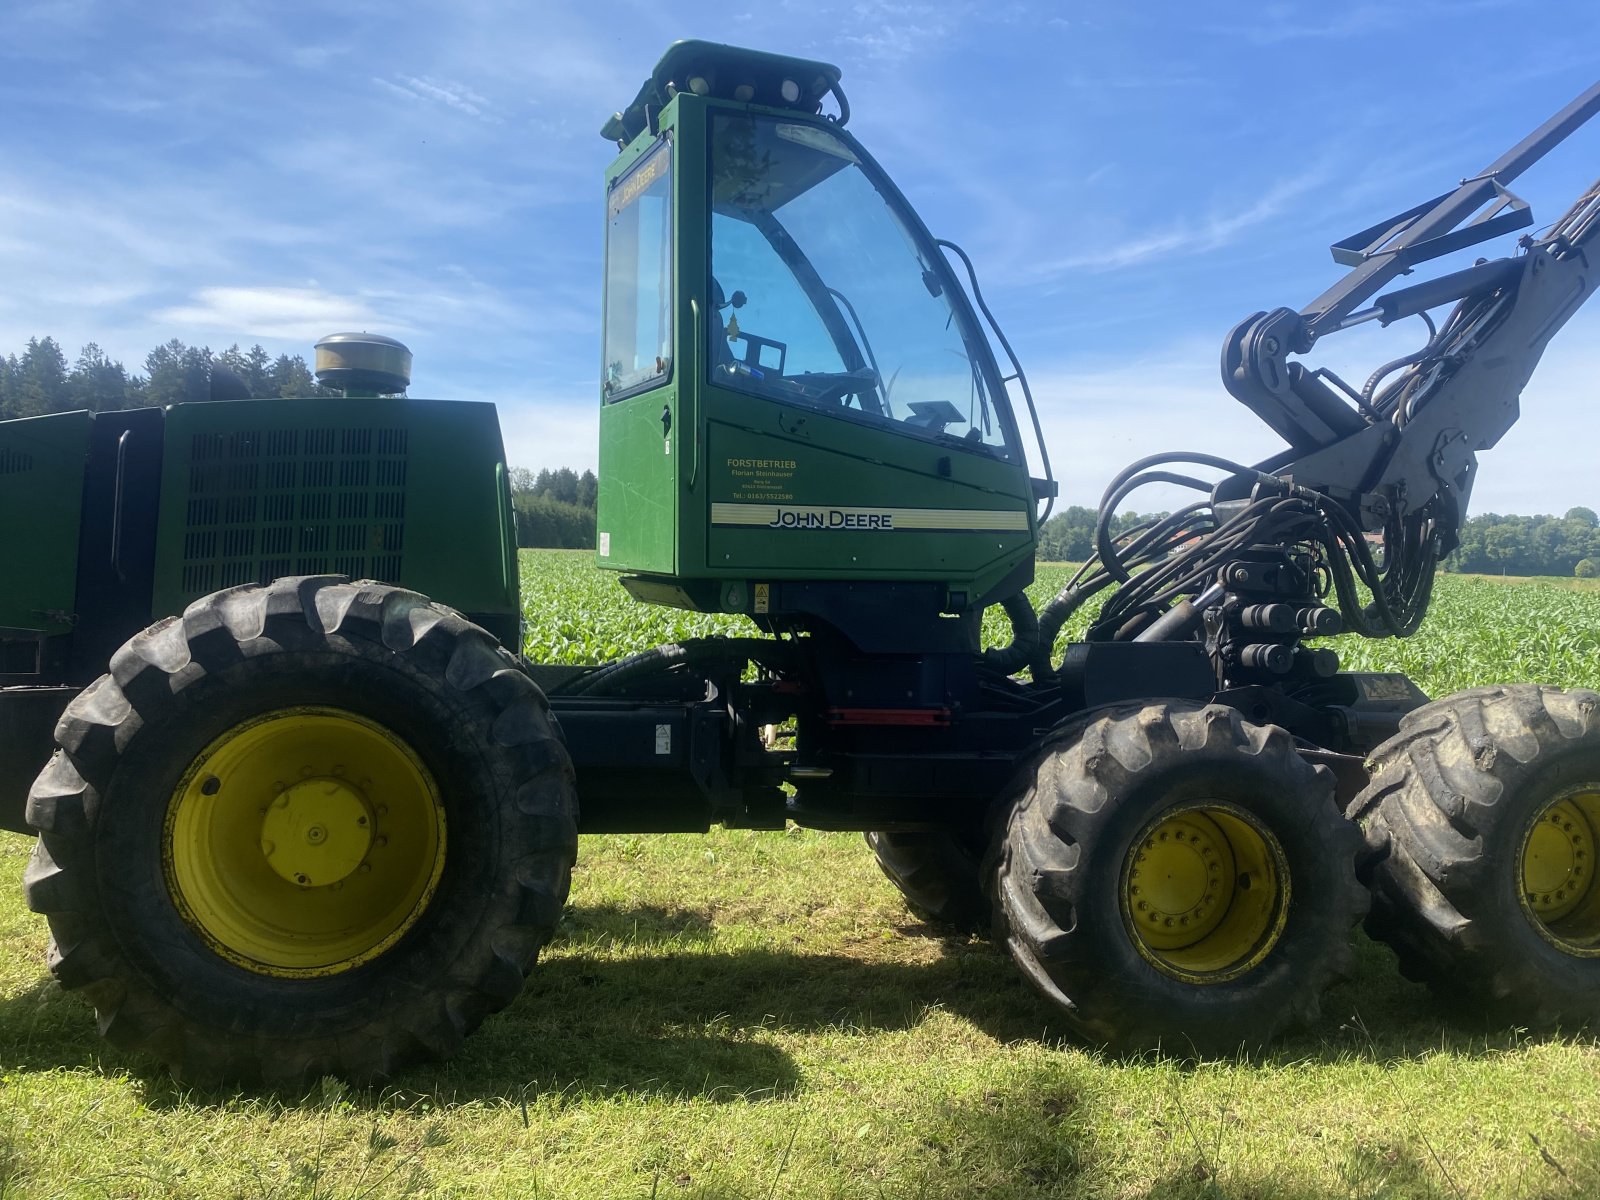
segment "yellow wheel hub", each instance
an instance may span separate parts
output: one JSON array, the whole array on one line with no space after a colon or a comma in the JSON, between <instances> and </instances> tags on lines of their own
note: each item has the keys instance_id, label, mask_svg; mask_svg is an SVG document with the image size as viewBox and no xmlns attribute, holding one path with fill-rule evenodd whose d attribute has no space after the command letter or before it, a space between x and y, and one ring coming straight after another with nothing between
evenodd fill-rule
<instances>
[{"instance_id":1,"label":"yellow wheel hub","mask_svg":"<svg viewBox=\"0 0 1600 1200\"><path fill-rule=\"evenodd\" d=\"M317 777L290 785L275 798L261 822L260 850L274 870L284 879L302 886L322 886L342 881L364 862L372 845L374 817L362 791L337 777Z\"/></svg>"},{"instance_id":2,"label":"yellow wheel hub","mask_svg":"<svg viewBox=\"0 0 1600 1200\"><path fill-rule=\"evenodd\" d=\"M1281 847L1268 829L1254 817L1233 807L1199 805L1164 814L1146 826L1128 853L1122 874L1121 903L1124 920L1142 956L1163 972L1189 982L1214 983L1234 978L1258 964L1275 944L1287 915L1289 876Z\"/></svg>"},{"instance_id":3,"label":"yellow wheel hub","mask_svg":"<svg viewBox=\"0 0 1600 1200\"><path fill-rule=\"evenodd\" d=\"M357 966L390 948L421 916L437 887L445 857L445 817L437 786L415 752L384 726L342 709L310 707L272 711L235 727L211 743L192 763L172 797L167 814L164 865L169 888L184 921L217 953L245 968L271 975L333 974Z\"/></svg>"},{"instance_id":4,"label":"yellow wheel hub","mask_svg":"<svg viewBox=\"0 0 1600 1200\"><path fill-rule=\"evenodd\" d=\"M1565 951L1583 955L1600 953L1600 891L1594 886L1596 831L1600 826L1600 791L1584 790L1558 798L1543 809L1527 831L1519 861L1518 888L1522 904L1543 936Z\"/></svg>"}]
</instances>

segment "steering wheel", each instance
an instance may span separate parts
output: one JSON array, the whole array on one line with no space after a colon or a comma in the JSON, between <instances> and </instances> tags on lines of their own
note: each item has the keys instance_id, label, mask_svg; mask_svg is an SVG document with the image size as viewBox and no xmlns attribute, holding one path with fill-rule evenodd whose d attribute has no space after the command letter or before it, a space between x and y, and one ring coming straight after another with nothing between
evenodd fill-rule
<instances>
[{"instance_id":1,"label":"steering wheel","mask_svg":"<svg viewBox=\"0 0 1600 1200\"><path fill-rule=\"evenodd\" d=\"M876 372L864 367L853 371L808 373L786 377L787 381L797 386L808 400L820 404L842 402L846 396L878 391L880 381Z\"/></svg>"}]
</instances>

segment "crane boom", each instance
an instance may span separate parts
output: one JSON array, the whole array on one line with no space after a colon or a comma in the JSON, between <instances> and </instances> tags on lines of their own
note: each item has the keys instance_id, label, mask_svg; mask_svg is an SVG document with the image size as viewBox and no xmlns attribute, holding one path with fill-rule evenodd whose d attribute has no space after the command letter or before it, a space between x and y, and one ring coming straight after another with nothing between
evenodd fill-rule
<instances>
[{"instance_id":1,"label":"crane boom","mask_svg":"<svg viewBox=\"0 0 1600 1200\"><path fill-rule=\"evenodd\" d=\"M1222 378L1227 389L1302 454L1330 446L1360 433L1374 417L1289 357L1307 353L1323 337L1369 320L1390 321L1449 301L1470 297L1503 280L1504 268L1474 268L1387 296L1365 309L1356 308L1391 281L1422 263L1533 224L1531 209L1506 186L1600 111L1600 83L1595 84L1478 174L1465 178L1457 187L1332 245L1335 260L1353 269L1299 312L1285 308L1254 314L1238 324L1224 340Z\"/></svg>"}]
</instances>

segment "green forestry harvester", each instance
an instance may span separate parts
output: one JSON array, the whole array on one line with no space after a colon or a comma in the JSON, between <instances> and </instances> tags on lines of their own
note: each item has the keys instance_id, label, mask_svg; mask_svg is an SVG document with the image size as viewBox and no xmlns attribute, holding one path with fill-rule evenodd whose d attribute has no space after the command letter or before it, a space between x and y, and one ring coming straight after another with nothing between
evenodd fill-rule
<instances>
[{"instance_id":1,"label":"green forestry harvester","mask_svg":"<svg viewBox=\"0 0 1600 1200\"><path fill-rule=\"evenodd\" d=\"M1225 1053L1314 1019L1363 915L1412 973L1521 1025L1578 1024L1600 1015L1600 694L1527 685L1490 686L1431 702L1403 675L1342 671L1328 635L1407 636L1423 621L1438 560L1455 546L1480 452L1506 432L1543 347L1592 290L1600 189L1508 255L1391 289L1419 265L1533 221L1507 185L1600 107L1598 85L1479 175L1333 247L1348 274L1306 308L1254 314L1226 338L1222 382L1287 443L1253 466L1203 454L1155 455L1117 475L1104 496L1093 559L1039 611L1026 600L1039 526L1056 492L1042 444L1031 473L1023 437L1040 438L1025 380L958 247L936 240L847 126L838 68L795 58L687 41L671 47L631 104L610 118L598 518L598 559L639 602L747 616L763 636L693 639L592 668L541 666L521 658L518 575L503 448L492 407L405 398L410 354L388 339L344 334L318 343L318 372L341 398L225 399L137 411L50 415L0 424L0 826L41 835L25 878L29 904L50 921L52 972L93 1001L109 1040L157 1056L183 1079L380 1078L411 1062L447 1056L486 1015L512 1001L562 912L580 832L806 827L864 831L884 870L922 917L992 933L1070 1026L1096 1045ZM1356 386L1295 360L1338 329L1408 317L1427 324L1426 344ZM1117 506L1151 481L1198 489L1195 503L1114 536ZM1011 643L983 649L979 616L997 605L1010 617ZM1087 636L1057 652L1065 621L1092 600Z\"/></svg>"}]
</instances>

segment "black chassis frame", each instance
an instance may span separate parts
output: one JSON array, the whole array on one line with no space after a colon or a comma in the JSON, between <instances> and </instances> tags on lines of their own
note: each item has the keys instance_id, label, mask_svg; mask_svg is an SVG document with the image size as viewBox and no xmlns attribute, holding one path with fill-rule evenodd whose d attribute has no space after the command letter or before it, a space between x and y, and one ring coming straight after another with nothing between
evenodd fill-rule
<instances>
[{"instance_id":1,"label":"black chassis frame","mask_svg":"<svg viewBox=\"0 0 1600 1200\"><path fill-rule=\"evenodd\" d=\"M798 654L793 675L745 682L733 668L717 674L683 670L645 677L611 695L566 695L561 690L591 669L526 665L530 675L546 689L576 768L582 833L704 832L712 825L779 830L789 821L824 829L887 830L969 829L982 821L992 802L1005 794L1020 764L1048 733L1083 713L1110 705L1169 699L1227 703L1252 722L1284 725L1296 736L1306 757L1333 766L1346 799L1365 783L1364 754L1395 731L1402 715L1428 699L1401 675L1343 673L1325 682L1315 705L1270 687L1218 688L1214 667L1201 642L1084 642L1072 647L1055 682L1027 685L981 667L971 652L924 655L862 654L831 638L817 636L789 641ZM50 754L53 725L79 686L0 688L0 828L29 833L23 811L27 788ZM762 730L783 726L787 734L769 746Z\"/></svg>"},{"instance_id":2,"label":"black chassis frame","mask_svg":"<svg viewBox=\"0 0 1600 1200\"><path fill-rule=\"evenodd\" d=\"M994 801L1006 795L1022 763L1049 733L1083 714L1106 706L1170 699L1223 703L1255 723L1280 724L1294 734L1305 757L1334 769L1341 801L1349 802L1366 782L1365 753L1395 732L1401 718L1428 698L1401 674L1343 673L1323 682L1320 703L1306 703L1271 687L1218 688L1213 665L1200 642L1096 642L1074 646L1057 682L1042 687L975 670L970 655L839 658L824 654L803 663L794 676L751 682L688 671L641 680L619 696L562 695L559 682L551 700L577 771L581 832L703 832L714 824L753 829L780 829L787 823L834 830L966 830L980 826ZM940 703L884 706L880 696L917 681L944 689ZM827 698L861 694L847 682L878 690L878 702L860 708L831 705ZM571 668L532 668L547 686L582 674ZM761 730L783 726L785 735L769 746ZM826 668L821 678L805 679L810 666Z\"/></svg>"}]
</instances>

